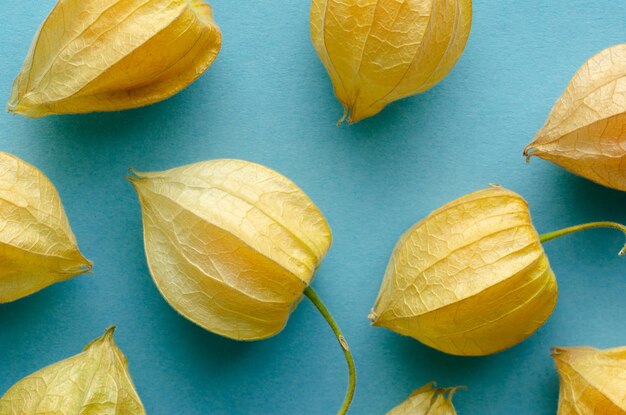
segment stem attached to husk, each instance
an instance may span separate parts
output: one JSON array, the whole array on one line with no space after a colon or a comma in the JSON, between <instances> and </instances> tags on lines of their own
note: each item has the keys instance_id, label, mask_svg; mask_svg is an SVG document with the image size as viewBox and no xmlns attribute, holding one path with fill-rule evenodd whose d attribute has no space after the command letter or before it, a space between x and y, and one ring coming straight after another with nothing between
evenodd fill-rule
<instances>
[{"instance_id":1,"label":"stem attached to husk","mask_svg":"<svg viewBox=\"0 0 626 415\"><path fill-rule=\"evenodd\" d=\"M570 227L559 230L541 235L540 238L541 244L563 236L581 231L590 229L605 228L609 228L616 229L622 231L626 236L626 226L615 222L594 222ZM626 244L619 253L619 256L626 255Z\"/></svg>"},{"instance_id":2,"label":"stem attached to husk","mask_svg":"<svg viewBox=\"0 0 626 415\"><path fill-rule=\"evenodd\" d=\"M337 415L343 415L347 413L354 396L356 383L356 372L354 360L348 344L339 327L315 291L309 286L304 291L304 293L307 297L315 306L330 326L343 350L349 371L349 380L347 392L343 403Z\"/></svg>"}]
</instances>

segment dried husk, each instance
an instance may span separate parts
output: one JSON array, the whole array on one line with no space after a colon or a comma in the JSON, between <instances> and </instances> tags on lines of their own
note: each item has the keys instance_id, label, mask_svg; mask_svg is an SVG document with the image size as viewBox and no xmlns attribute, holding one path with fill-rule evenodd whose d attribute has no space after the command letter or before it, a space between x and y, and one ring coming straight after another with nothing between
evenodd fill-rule
<instances>
[{"instance_id":1,"label":"dried husk","mask_svg":"<svg viewBox=\"0 0 626 415\"><path fill-rule=\"evenodd\" d=\"M458 388L446 388L448 389L437 388L434 383L430 383L413 392L408 399L387 413L387 415L456 415L456 411L452 403L452 399L455 393Z\"/></svg>"},{"instance_id":2,"label":"dried husk","mask_svg":"<svg viewBox=\"0 0 626 415\"><path fill-rule=\"evenodd\" d=\"M57 282L63 281L90 270L92 265L79 251L59 196L52 183L36 168L9 154L0 152L0 264L0 303L10 302L31 294Z\"/></svg>"},{"instance_id":3,"label":"dried husk","mask_svg":"<svg viewBox=\"0 0 626 415\"><path fill-rule=\"evenodd\" d=\"M555 307L557 296L557 284L537 233L532 223L527 203L520 195L502 188L494 187L472 193L445 205L409 229L400 239L389 262L379 294L370 317L374 324L414 338L427 345L444 352L457 355L487 355L504 350L526 339L546 321Z\"/></svg>"},{"instance_id":4,"label":"dried husk","mask_svg":"<svg viewBox=\"0 0 626 415\"><path fill-rule=\"evenodd\" d=\"M39 117L51 114L82 113L98 111L116 111L148 105L165 99L175 94L198 78L212 63L221 48L221 32L213 20L211 7L202 0L59 0L35 37L23 67L14 83L8 110L31 117Z\"/></svg>"},{"instance_id":5,"label":"dried husk","mask_svg":"<svg viewBox=\"0 0 626 415\"><path fill-rule=\"evenodd\" d=\"M527 158L534 156L550 161L571 172L605 186L620 190L626 190L626 170L624 166L626 162L626 44L620 44L609 48L594 56L583 65L574 76L564 93L555 104L545 124L524 152Z\"/></svg>"},{"instance_id":6,"label":"dried husk","mask_svg":"<svg viewBox=\"0 0 626 415\"><path fill-rule=\"evenodd\" d=\"M113 338L114 328L109 328L104 335L87 345L82 353L47 367L28 376L11 387L0 400L0 414L39 415L47 414L64 415L144 415L145 411L128 372L126 358L115 344Z\"/></svg>"},{"instance_id":7,"label":"dried husk","mask_svg":"<svg viewBox=\"0 0 626 415\"><path fill-rule=\"evenodd\" d=\"M212 160L157 173L136 173L137 177L130 178L139 196L143 212L144 236L147 261L154 280L164 297L179 313L207 330L238 340L256 340L271 336L282 330L331 244L331 232L322 214L305 193L287 178L261 165L239 160Z\"/></svg>"},{"instance_id":8,"label":"dried husk","mask_svg":"<svg viewBox=\"0 0 626 415\"><path fill-rule=\"evenodd\" d=\"M560 379L559 415L595 415L599 414L614 415L626 414L626 347L603 350L587 347L573 347L569 348L554 348L553 355Z\"/></svg>"},{"instance_id":9,"label":"dried husk","mask_svg":"<svg viewBox=\"0 0 626 415\"><path fill-rule=\"evenodd\" d=\"M313 0L310 15L310 25L313 44L333 83L336 96L342 104L349 122L355 122L377 114L388 104L399 99L426 91L442 80L452 69L462 54L469 36L472 17L472 0Z\"/></svg>"}]
</instances>

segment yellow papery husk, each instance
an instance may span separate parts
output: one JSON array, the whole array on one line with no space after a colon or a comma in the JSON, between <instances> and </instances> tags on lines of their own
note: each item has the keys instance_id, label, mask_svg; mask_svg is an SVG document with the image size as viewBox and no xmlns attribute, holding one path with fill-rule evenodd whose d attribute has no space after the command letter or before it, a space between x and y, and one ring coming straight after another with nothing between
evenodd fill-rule
<instances>
[{"instance_id":1,"label":"yellow papery husk","mask_svg":"<svg viewBox=\"0 0 626 415\"><path fill-rule=\"evenodd\" d=\"M452 399L458 388L437 388L435 382L428 384L412 393L407 400L402 403L387 413L387 415L457 415L456 411L452 403Z\"/></svg>"},{"instance_id":2,"label":"yellow papery husk","mask_svg":"<svg viewBox=\"0 0 626 415\"><path fill-rule=\"evenodd\" d=\"M560 391L558 415L596 415L600 414L617 415L626 414L626 347L603 350L587 347L553 348L553 355L560 378Z\"/></svg>"},{"instance_id":3,"label":"yellow papery husk","mask_svg":"<svg viewBox=\"0 0 626 415\"><path fill-rule=\"evenodd\" d=\"M472 17L472 0L313 0L310 15L310 27L313 44L333 83L336 96L344 107L345 115L350 123L375 115L391 102L426 91L441 81L452 69L460 57L465 47L470 33Z\"/></svg>"},{"instance_id":4,"label":"yellow papery husk","mask_svg":"<svg viewBox=\"0 0 626 415\"><path fill-rule=\"evenodd\" d=\"M139 196L143 212L145 250L150 271L157 286L170 305L185 317L209 331L238 340L255 340L270 337L283 329L331 244L331 231L322 214L305 193L286 177L264 166L240 160L212 160L157 173L136 173L137 177L130 178Z\"/></svg>"},{"instance_id":5,"label":"yellow papery husk","mask_svg":"<svg viewBox=\"0 0 626 415\"><path fill-rule=\"evenodd\" d=\"M626 190L626 124L626 44L620 44L604 50L587 61L578 71L554 106L545 124L525 150L524 155L528 158L536 156L549 161L573 173L605 186L623 191Z\"/></svg>"},{"instance_id":6,"label":"yellow papery husk","mask_svg":"<svg viewBox=\"0 0 626 415\"><path fill-rule=\"evenodd\" d=\"M109 328L103 336L91 342L82 353L47 367L28 376L11 387L0 400L0 414L33 415L47 414L62 415L144 415L145 411L131 379L126 358L115 344L113 338L114 328Z\"/></svg>"},{"instance_id":7,"label":"yellow papery husk","mask_svg":"<svg viewBox=\"0 0 626 415\"><path fill-rule=\"evenodd\" d=\"M212 64L221 47L221 33L213 18L210 6L202 0L59 0L36 35L23 67L15 81L8 107L9 111L31 117L39 117L52 114L83 113L99 111L116 111L145 106L165 99L177 93L195 80Z\"/></svg>"},{"instance_id":8,"label":"yellow papery husk","mask_svg":"<svg viewBox=\"0 0 626 415\"><path fill-rule=\"evenodd\" d=\"M92 264L80 253L59 196L54 186L39 170L16 157L0 151L0 265L0 303L10 302L22 298L57 282L63 281L91 270Z\"/></svg>"},{"instance_id":9,"label":"yellow papery husk","mask_svg":"<svg viewBox=\"0 0 626 415\"><path fill-rule=\"evenodd\" d=\"M532 224L527 202L517 194L498 186L469 194L443 206L418 223L403 235L396 246L386 271L379 295L370 315L373 325L384 327L403 335L410 336L431 347L450 354L472 356L487 355L507 349L526 339L550 317L557 300L557 284L537 233Z\"/></svg>"}]
</instances>

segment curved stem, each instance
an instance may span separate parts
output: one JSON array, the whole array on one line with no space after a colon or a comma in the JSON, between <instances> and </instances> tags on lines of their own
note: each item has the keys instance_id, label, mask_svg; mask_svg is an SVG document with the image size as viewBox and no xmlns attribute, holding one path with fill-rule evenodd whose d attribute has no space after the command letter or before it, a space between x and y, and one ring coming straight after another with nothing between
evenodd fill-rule
<instances>
[{"instance_id":1,"label":"curved stem","mask_svg":"<svg viewBox=\"0 0 626 415\"><path fill-rule=\"evenodd\" d=\"M315 306L330 326L342 348L349 370L349 382L347 392L343 403L337 415L343 415L347 413L354 396L356 383L356 372L354 360L348 344L336 322L315 291L309 286L304 291L304 293L307 297Z\"/></svg>"},{"instance_id":2,"label":"curved stem","mask_svg":"<svg viewBox=\"0 0 626 415\"><path fill-rule=\"evenodd\" d=\"M590 229L603 228L609 228L616 229L622 231L626 236L626 226L615 222L594 222L565 228L560 230L544 234L540 236L540 241L544 243L563 236L581 231ZM619 256L626 255L626 244L619 253Z\"/></svg>"}]
</instances>

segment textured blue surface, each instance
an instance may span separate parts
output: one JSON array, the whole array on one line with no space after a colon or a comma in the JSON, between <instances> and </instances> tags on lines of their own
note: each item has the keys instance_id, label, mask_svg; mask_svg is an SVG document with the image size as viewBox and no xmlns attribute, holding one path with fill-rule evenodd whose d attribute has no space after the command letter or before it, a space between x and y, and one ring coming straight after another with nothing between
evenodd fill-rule
<instances>
[{"instance_id":1,"label":"textured blue surface","mask_svg":"<svg viewBox=\"0 0 626 415\"><path fill-rule=\"evenodd\" d=\"M389 255L398 237L415 222L445 202L496 181L527 197L539 232L593 220L626 220L626 195L577 178L539 159L526 166L521 153L578 67L592 54L626 39L626 8L615 0L524 1L476 0L473 30L467 50L452 74L433 90L390 106L381 115L351 127L334 125L342 112L332 93L330 82L311 45L308 28L308 1L213 1L216 18L224 33L224 47L213 67L197 83L168 101L147 108L120 113L54 117L36 120L0 114L0 149L15 154L42 169L58 187L82 251L96 263L94 273L52 287L23 300L0 307L0 394L25 375L77 352L112 323L118 324L117 341L130 360L130 369L149 415L233 414L334 414L343 397L347 374L341 353L324 321L306 300L297 309L284 332L269 340L253 343L236 343L206 332L178 316L161 298L148 273L143 252L139 205L125 177L128 168L159 170L210 158L235 157L259 162L286 174L306 191L326 215L334 231L334 245L313 284L341 324L358 362L359 382L352 414L381 415L427 381L437 380L443 385L466 384L470 390L457 394L456 404L460 414L554 414L559 383L549 353L550 346L589 345L604 347L626 345L626 261L615 256L624 238L614 231L593 231L552 242L546 247L560 284L560 300L552 319L532 338L512 350L486 358L449 357L382 329L370 328L366 317L374 301ZM5 101L36 29L55 1L1 0L0 5L0 99Z\"/></svg>"}]
</instances>

